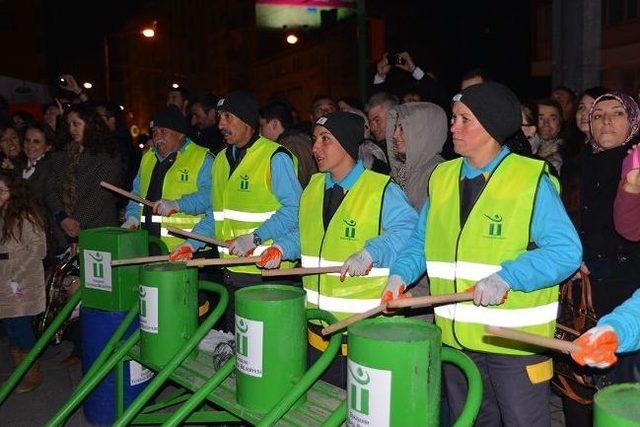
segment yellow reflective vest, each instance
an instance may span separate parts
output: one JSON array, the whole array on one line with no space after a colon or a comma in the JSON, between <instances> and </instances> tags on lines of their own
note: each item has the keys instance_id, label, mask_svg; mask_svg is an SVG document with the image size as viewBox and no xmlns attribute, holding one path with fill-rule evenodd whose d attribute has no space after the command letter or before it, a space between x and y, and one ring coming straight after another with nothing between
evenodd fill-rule
<instances>
[{"instance_id":1,"label":"yellow reflective vest","mask_svg":"<svg viewBox=\"0 0 640 427\"><path fill-rule=\"evenodd\" d=\"M198 191L197 183L198 175L208 153L208 149L188 141L183 151L178 151L174 162L165 175L162 187L162 199L176 200L185 195ZM152 222L160 223L161 229L161 239L167 246L169 250L185 241L180 238L169 234L167 230L169 226L191 231L204 215L189 215L185 213L179 212L167 217L153 215ZM146 198L152 174L157 161L157 157L152 150L148 150L141 159L140 172L140 196ZM142 215L143 209L140 205L141 222L146 222Z\"/></svg>"},{"instance_id":2,"label":"yellow reflective vest","mask_svg":"<svg viewBox=\"0 0 640 427\"><path fill-rule=\"evenodd\" d=\"M537 190L541 177L548 173L546 164L542 161L528 158L511 153L504 158L492 173L464 224L460 224L462 158L439 164L429 180L429 210L426 223L425 256L431 291L435 295L466 291L479 280L501 270L501 263L514 259L526 251L530 241L530 227ZM475 306L472 301L435 307L436 324L442 329L442 342L453 347L498 354L525 355L535 352L534 348L488 336L484 333L484 325L509 327L549 337L553 335L558 306L558 286L552 286L532 292L509 291L506 301L501 305L485 307Z\"/></svg>"},{"instance_id":3,"label":"yellow reflective vest","mask_svg":"<svg viewBox=\"0 0 640 427\"><path fill-rule=\"evenodd\" d=\"M384 192L390 180L389 176L365 170L348 192L325 230L323 220L323 204L325 188L325 173L314 174L302 194L300 202L299 220L301 251L301 262L303 267L340 266L351 255L363 249L367 241L381 235L381 215ZM347 276L344 282L340 282L339 273L333 273L303 276L303 283L307 296L307 307L312 308L318 307L334 314L339 320L355 313L363 312L378 305L388 276L388 268L372 268L367 276L357 277Z\"/></svg>"},{"instance_id":4,"label":"yellow reflective vest","mask_svg":"<svg viewBox=\"0 0 640 427\"><path fill-rule=\"evenodd\" d=\"M226 241L252 232L279 210L281 204L271 190L271 158L278 151L283 151L292 156L296 169L298 164L295 158L279 144L261 136L248 148L239 165L230 173L231 169L227 156L228 147L219 153L214 160L212 175L212 193L211 197L214 216L215 237L219 240ZM260 274L260 270L254 265L228 267L233 272L252 274ZM273 242L269 240L264 242L254 250L254 255L259 255ZM231 257L226 247L219 247L220 256L224 258ZM283 262L280 268L291 268L295 263Z\"/></svg>"}]
</instances>

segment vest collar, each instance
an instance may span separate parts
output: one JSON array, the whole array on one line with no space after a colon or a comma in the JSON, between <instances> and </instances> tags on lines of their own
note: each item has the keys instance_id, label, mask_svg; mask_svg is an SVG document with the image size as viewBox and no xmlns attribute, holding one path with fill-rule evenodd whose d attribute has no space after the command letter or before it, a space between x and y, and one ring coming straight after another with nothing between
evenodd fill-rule
<instances>
[{"instance_id":1,"label":"vest collar","mask_svg":"<svg viewBox=\"0 0 640 427\"><path fill-rule=\"evenodd\" d=\"M471 179L476 177L481 174L486 174L490 175L501 162L510 152L510 151L505 145L495 158L485 166L481 168L474 168L469 162L467 158L463 158L462 176Z\"/></svg>"}]
</instances>

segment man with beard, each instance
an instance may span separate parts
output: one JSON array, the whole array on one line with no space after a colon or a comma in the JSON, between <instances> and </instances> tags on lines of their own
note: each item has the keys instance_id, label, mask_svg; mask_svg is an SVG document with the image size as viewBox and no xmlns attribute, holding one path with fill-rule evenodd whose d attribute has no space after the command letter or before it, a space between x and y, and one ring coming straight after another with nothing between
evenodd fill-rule
<instances>
[{"instance_id":1,"label":"man with beard","mask_svg":"<svg viewBox=\"0 0 640 427\"><path fill-rule=\"evenodd\" d=\"M171 226L191 231L203 215L192 212L197 199L208 199L211 188L211 171L213 158L207 149L196 144L187 137L188 126L180 110L174 105L170 105L155 115L150 125L153 137L153 147L143 155L139 170L133 182L132 189L133 193L151 201L157 201L153 209L147 206L143 207L132 201L126 206L124 228L135 229L140 226L153 235L159 236L170 250L184 242L184 240L169 234L167 228Z\"/></svg>"}]
</instances>

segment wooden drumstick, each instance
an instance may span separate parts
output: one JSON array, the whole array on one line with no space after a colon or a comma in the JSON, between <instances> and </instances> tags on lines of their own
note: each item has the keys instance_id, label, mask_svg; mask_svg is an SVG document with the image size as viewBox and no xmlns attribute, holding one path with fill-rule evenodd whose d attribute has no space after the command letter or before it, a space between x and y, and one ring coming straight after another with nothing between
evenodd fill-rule
<instances>
[{"instance_id":1,"label":"wooden drumstick","mask_svg":"<svg viewBox=\"0 0 640 427\"><path fill-rule=\"evenodd\" d=\"M380 313L387 307L387 303L385 303L364 312L353 315L338 322L332 324L324 328L321 332L323 336L325 336L342 329L350 325L359 321L376 315Z\"/></svg>"},{"instance_id":2,"label":"wooden drumstick","mask_svg":"<svg viewBox=\"0 0 640 427\"><path fill-rule=\"evenodd\" d=\"M152 208L156 204L137 195L122 189L109 183L105 181L101 181L100 184L103 187L121 195L139 203L146 205Z\"/></svg>"},{"instance_id":3,"label":"wooden drumstick","mask_svg":"<svg viewBox=\"0 0 640 427\"><path fill-rule=\"evenodd\" d=\"M258 256L251 256L249 257L241 257L219 258L215 258L211 259L209 258L193 259L184 262L188 266L202 267L205 266L227 266L249 264L253 264L261 258Z\"/></svg>"},{"instance_id":4,"label":"wooden drumstick","mask_svg":"<svg viewBox=\"0 0 640 427\"><path fill-rule=\"evenodd\" d=\"M387 303L387 307L391 309L410 307L414 308L431 306L433 305L453 303L473 300L473 292L466 292L462 293L457 293L438 295L433 295L421 297L393 299Z\"/></svg>"},{"instance_id":5,"label":"wooden drumstick","mask_svg":"<svg viewBox=\"0 0 640 427\"><path fill-rule=\"evenodd\" d=\"M139 264L157 262L168 261L168 255L161 255L159 256L135 257L134 258L111 260L111 267L119 266Z\"/></svg>"},{"instance_id":6,"label":"wooden drumstick","mask_svg":"<svg viewBox=\"0 0 640 427\"><path fill-rule=\"evenodd\" d=\"M581 347L571 342L542 336L530 333L503 327L485 325L485 331L491 334L502 338L522 342L568 354L579 349Z\"/></svg>"},{"instance_id":7,"label":"wooden drumstick","mask_svg":"<svg viewBox=\"0 0 640 427\"><path fill-rule=\"evenodd\" d=\"M382 312L387 308L424 307L439 304L443 304L473 299L473 292L467 292L465 293L460 293L421 297L394 299L371 309L365 312L356 314L330 325L322 330L322 335L327 335L344 328L356 322L378 314Z\"/></svg>"}]
</instances>

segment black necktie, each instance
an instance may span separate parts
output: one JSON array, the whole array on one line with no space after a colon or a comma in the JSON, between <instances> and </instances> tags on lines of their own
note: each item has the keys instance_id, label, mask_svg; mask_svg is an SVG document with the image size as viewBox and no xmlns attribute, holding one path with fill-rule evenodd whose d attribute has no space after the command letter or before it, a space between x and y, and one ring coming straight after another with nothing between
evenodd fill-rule
<instances>
[{"instance_id":1,"label":"black necktie","mask_svg":"<svg viewBox=\"0 0 640 427\"><path fill-rule=\"evenodd\" d=\"M339 184L334 184L334 186L330 188L325 190L325 194L323 206L323 218L324 226L325 230L326 230L330 221L340 205L345 196L343 188Z\"/></svg>"}]
</instances>

